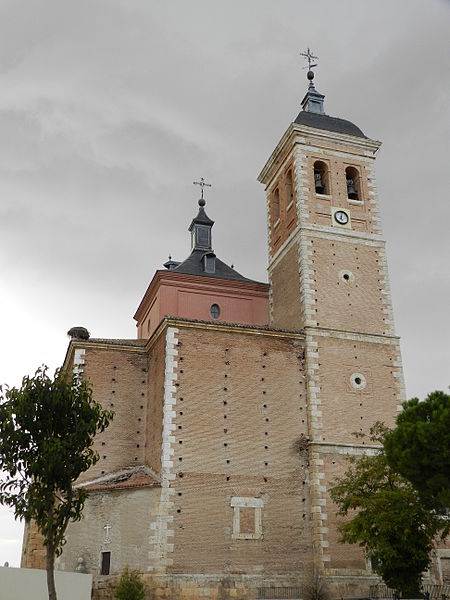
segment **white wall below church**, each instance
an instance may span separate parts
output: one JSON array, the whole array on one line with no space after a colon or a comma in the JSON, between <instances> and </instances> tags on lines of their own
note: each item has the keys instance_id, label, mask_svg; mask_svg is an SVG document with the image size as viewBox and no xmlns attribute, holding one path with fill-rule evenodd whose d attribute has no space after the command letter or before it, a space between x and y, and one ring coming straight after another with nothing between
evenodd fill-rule
<instances>
[{"instance_id":1,"label":"white wall below church","mask_svg":"<svg viewBox=\"0 0 450 600\"><path fill-rule=\"evenodd\" d=\"M46 577L46 571L37 569L22 569L6 567L0 567L0 597L9 600L48 600L48 595ZM91 596L92 582L92 575L67 572L55 572L55 583L57 591L58 600L90 600Z\"/></svg>"},{"instance_id":2,"label":"white wall below church","mask_svg":"<svg viewBox=\"0 0 450 600\"><path fill-rule=\"evenodd\" d=\"M86 571L95 575L100 574L102 552L110 552L110 574L120 574L125 567L146 569L152 564L149 556L151 548L150 538L151 534L151 525L160 495L160 486L103 491L90 494L86 500L81 521L69 523L66 534L67 543L63 547L62 555L56 561L57 570L74 572L81 558Z\"/></svg>"}]
</instances>

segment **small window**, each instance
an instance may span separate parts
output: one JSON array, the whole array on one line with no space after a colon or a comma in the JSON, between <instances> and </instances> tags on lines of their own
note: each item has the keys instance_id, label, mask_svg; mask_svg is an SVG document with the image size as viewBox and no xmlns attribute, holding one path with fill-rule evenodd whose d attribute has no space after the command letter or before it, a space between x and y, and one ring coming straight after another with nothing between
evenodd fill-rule
<instances>
[{"instance_id":1,"label":"small window","mask_svg":"<svg viewBox=\"0 0 450 600\"><path fill-rule=\"evenodd\" d=\"M277 188L274 192L272 196L272 221L274 226L279 222L280 218L280 198L279 189Z\"/></svg>"},{"instance_id":2,"label":"small window","mask_svg":"<svg viewBox=\"0 0 450 600\"><path fill-rule=\"evenodd\" d=\"M290 207L290 206L293 202L294 197L293 190L293 184L292 169L288 169L290 170L286 173L285 184L286 206L286 207Z\"/></svg>"},{"instance_id":3,"label":"small window","mask_svg":"<svg viewBox=\"0 0 450 600\"><path fill-rule=\"evenodd\" d=\"M210 313L213 319L218 319L220 315L220 308L218 304L212 304L210 309Z\"/></svg>"},{"instance_id":4,"label":"small window","mask_svg":"<svg viewBox=\"0 0 450 600\"><path fill-rule=\"evenodd\" d=\"M361 184L359 172L355 167L346 167L346 177L347 193L348 199L353 200L362 200L361 189Z\"/></svg>"},{"instance_id":5,"label":"small window","mask_svg":"<svg viewBox=\"0 0 450 600\"><path fill-rule=\"evenodd\" d=\"M101 555L101 575L109 575L110 573L110 566L111 552L102 552Z\"/></svg>"},{"instance_id":6,"label":"small window","mask_svg":"<svg viewBox=\"0 0 450 600\"><path fill-rule=\"evenodd\" d=\"M211 239L210 237L211 231L209 227L200 226L196 226L196 242L198 246L204 247L206 248L210 247L211 243Z\"/></svg>"},{"instance_id":7,"label":"small window","mask_svg":"<svg viewBox=\"0 0 450 600\"><path fill-rule=\"evenodd\" d=\"M330 195L329 174L328 168L326 164L322 161L315 161L314 166L314 175L315 193L322 195Z\"/></svg>"},{"instance_id":8,"label":"small window","mask_svg":"<svg viewBox=\"0 0 450 600\"><path fill-rule=\"evenodd\" d=\"M233 507L233 539L258 539L262 538L262 528L261 511L263 504L262 498L238 497L231 497L231 507Z\"/></svg>"},{"instance_id":9,"label":"small window","mask_svg":"<svg viewBox=\"0 0 450 600\"><path fill-rule=\"evenodd\" d=\"M204 256L204 271L207 273L215 273L215 262L216 258L214 254L209 254Z\"/></svg>"}]
</instances>

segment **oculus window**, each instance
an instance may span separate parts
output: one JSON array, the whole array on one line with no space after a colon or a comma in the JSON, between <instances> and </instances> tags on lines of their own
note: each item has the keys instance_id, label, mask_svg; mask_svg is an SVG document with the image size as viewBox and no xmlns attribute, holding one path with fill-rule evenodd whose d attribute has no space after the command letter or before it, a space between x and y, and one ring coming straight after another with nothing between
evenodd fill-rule
<instances>
[{"instance_id":1,"label":"oculus window","mask_svg":"<svg viewBox=\"0 0 450 600\"><path fill-rule=\"evenodd\" d=\"M213 319L218 319L220 315L220 308L218 304L212 304L210 308L210 313Z\"/></svg>"}]
</instances>

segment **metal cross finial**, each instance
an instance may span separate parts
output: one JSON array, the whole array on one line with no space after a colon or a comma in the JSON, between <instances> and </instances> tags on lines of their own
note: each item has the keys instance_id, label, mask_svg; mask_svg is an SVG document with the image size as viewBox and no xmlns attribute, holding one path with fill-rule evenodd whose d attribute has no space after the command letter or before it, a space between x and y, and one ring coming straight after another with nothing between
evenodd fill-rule
<instances>
[{"instance_id":1,"label":"metal cross finial","mask_svg":"<svg viewBox=\"0 0 450 600\"><path fill-rule=\"evenodd\" d=\"M205 198L204 197L204 187L211 187L211 184L207 183L203 177L201 177L199 182L195 181L192 183L201 187L201 199Z\"/></svg>"},{"instance_id":2,"label":"metal cross finial","mask_svg":"<svg viewBox=\"0 0 450 600\"><path fill-rule=\"evenodd\" d=\"M308 62L308 70L310 70L318 65L317 64L312 64L314 60L318 60L318 56L313 55L309 47L308 47L306 51L307 52L300 52L300 55L304 57ZM307 68L306 66L302 68Z\"/></svg>"}]
</instances>

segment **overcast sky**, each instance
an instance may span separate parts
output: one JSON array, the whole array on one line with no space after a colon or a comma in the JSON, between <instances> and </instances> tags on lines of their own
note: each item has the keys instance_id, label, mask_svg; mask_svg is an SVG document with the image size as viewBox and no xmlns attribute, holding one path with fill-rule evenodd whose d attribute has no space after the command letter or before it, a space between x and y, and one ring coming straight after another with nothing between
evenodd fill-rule
<instances>
[{"instance_id":1,"label":"overcast sky","mask_svg":"<svg viewBox=\"0 0 450 600\"><path fill-rule=\"evenodd\" d=\"M141 0L0 0L0 381L14 385L44 362L53 369L62 364L68 342L66 332L73 325L87 326L93 337L136 337L133 315L153 274L171 254L178 261L189 254L188 224L195 213L199 189L191 184L202 175L214 185L207 193L207 214L214 219L213 242L217 255L249 278L267 281L267 263L264 189L255 179L280 137L297 114L308 83L299 52L310 46L320 59L315 81L317 89L325 95L325 112L354 121L368 136L384 142L377 159L378 184L389 265L397 332L401 337L408 398L450 385L449 365L450 241L449 145L450 133L450 2L443 0L270 0ZM0 507L0 562L19 566L22 528Z\"/></svg>"}]
</instances>

